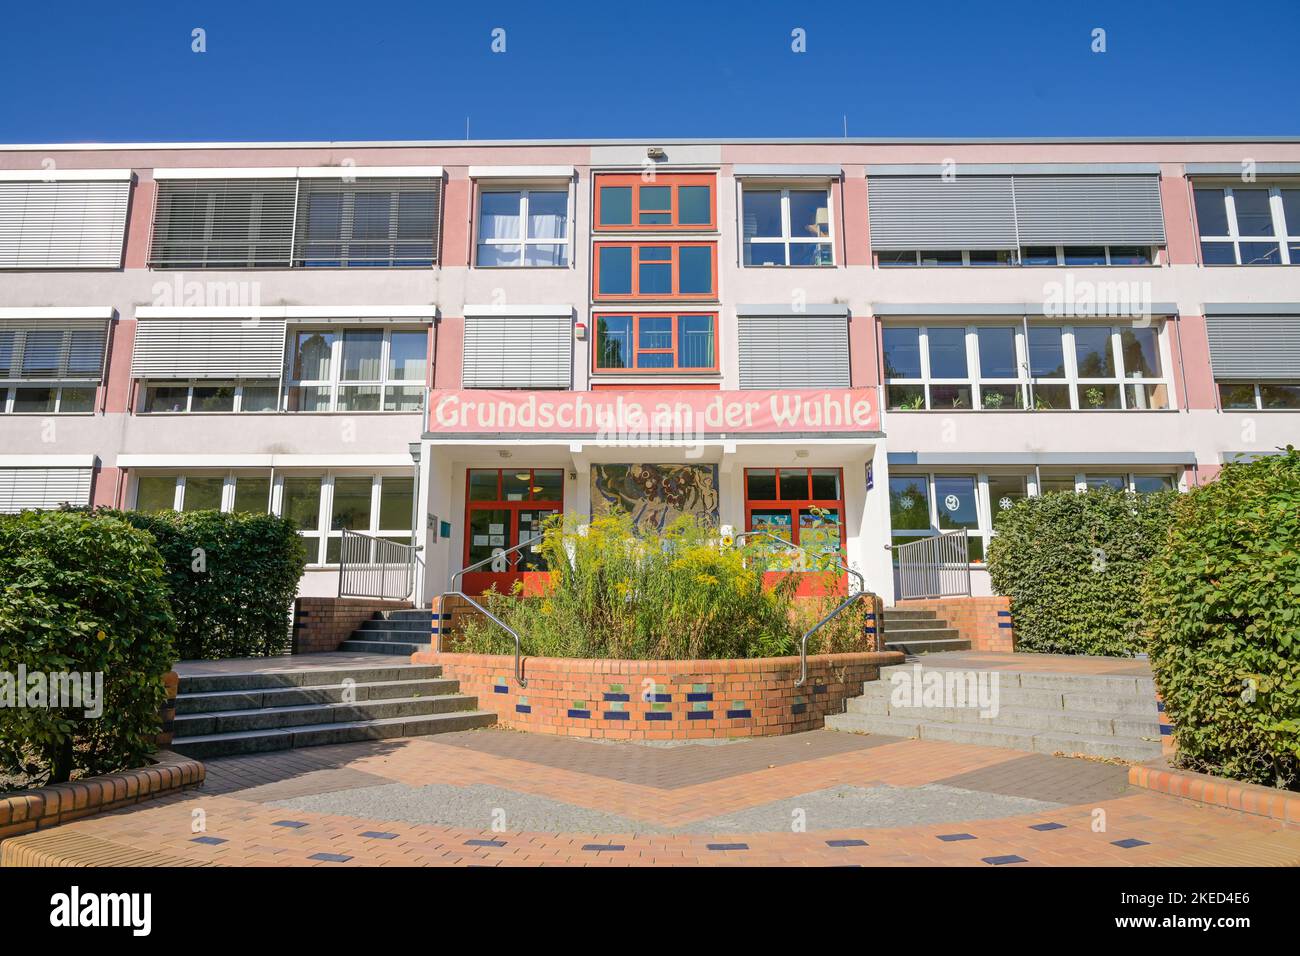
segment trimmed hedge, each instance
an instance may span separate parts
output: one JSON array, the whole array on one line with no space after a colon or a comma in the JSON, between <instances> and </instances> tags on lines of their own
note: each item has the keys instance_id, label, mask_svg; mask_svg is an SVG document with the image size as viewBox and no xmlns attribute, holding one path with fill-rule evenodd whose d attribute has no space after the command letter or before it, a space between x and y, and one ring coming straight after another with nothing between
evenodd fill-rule
<instances>
[{"instance_id":1,"label":"trimmed hedge","mask_svg":"<svg viewBox=\"0 0 1300 956\"><path fill-rule=\"evenodd\" d=\"M95 775L141 765L156 745L165 693L161 678L172 667L174 622L170 613L162 558L149 535L116 518L80 512L28 512L0 517L0 695L15 695L0 707L0 774L35 784L65 782L74 772ZM95 702L82 698L80 707L50 708L45 696L37 707L31 680L22 682L28 706L17 706L19 668L28 675L87 674L102 676L102 714L87 717Z\"/></svg>"},{"instance_id":2,"label":"trimmed hedge","mask_svg":"<svg viewBox=\"0 0 1300 956\"><path fill-rule=\"evenodd\" d=\"M217 659L287 653L291 646L290 613L306 563L306 552L292 520L267 514L223 513L215 511L177 512L120 512L102 509L97 513L115 516L152 534L163 557L176 625L176 651L181 659Z\"/></svg>"},{"instance_id":3,"label":"trimmed hedge","mask_svg":"<svg viewBox=\"0 0 1300 956\"><path fill-rule=\"evenodd\" d=\"M1176 491L1142 496L1107 488L1078 493L1064 492L1023 499L998 514L987 561L994 590L1011 598L1018 650L1048 653L1131 656L1144 650L1143 627L1139 604L1143 574L1152 556L1166 536Z\"/></svg>"},{"instance_id":4,"label":"trimmed hedge","mask_svg":"<svg viewBox=\"0 0 1300 956\"><path fill-rule=\"evenodd\" d=\"M1248 464L1226 464L1217 480L1191 492L1175 504L1176 522L1166 542L1153 556L1142 597L1142 610L1149 621L1148 646L1157 683L1174 726L1180 764L1191 769L1277 787L1300 790L1300 452L1289 446L1284 454L1265 457Z\"/></svg>"}]
</instances>

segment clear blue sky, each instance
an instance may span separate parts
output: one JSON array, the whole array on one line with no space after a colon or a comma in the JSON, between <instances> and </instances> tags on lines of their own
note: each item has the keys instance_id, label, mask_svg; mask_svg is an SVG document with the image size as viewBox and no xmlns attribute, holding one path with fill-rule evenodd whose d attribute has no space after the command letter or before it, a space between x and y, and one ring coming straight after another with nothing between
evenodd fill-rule
<instances>
[{"instance_id":1,"label":"clear blue sky","mask_svg":"<svg viewBox=\"0 0 1300 956\"><path fill-rule=\"evenodd\" d=\"M322 139L462 139L468 114L472 138L839 136L846 113L850 136L1254 135L1300 133L1295 70L1300 58L1300 0L1115 2L892 0L715 3L630 0L513 3L359 0L304 3L167 0L59 4L48 1L8 5L0 54L0 142ZM206 29L206 53L191 52L191 30ZM807 53L792 53L791 30L806 30ZM1106 29L1106 53L1092 53L1092 29ZM492 53L492 30L505 29L505 53Z\"/></svg>"}]
</instances>

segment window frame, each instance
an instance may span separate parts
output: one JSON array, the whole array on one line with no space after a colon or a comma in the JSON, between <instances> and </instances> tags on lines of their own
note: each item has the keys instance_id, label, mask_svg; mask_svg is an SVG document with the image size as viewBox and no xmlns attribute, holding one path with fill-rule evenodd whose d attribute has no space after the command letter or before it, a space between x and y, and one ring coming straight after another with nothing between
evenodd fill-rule
<instances>
[{"instance_id":1,"label":"window frame","mask_svg":"<svg viewBox=\"0 0 1300 956\"><path fill-rule=\"evenodd\" d=\"M553 186L538 183L512 185L505 183L495 182L490 186L479 185L475 202L474 237L474 269L569 269L574 267L574 245L573 241L574 205L573 191L568 181L558 182ZM482 201L486 194L518 193L520 197L519 213L520 227L520 238L514 240L484 239L482 228ZM530 194L564 192L566 213L564 238L560 239L531 239L527 238L529 198ZM481 245L519 245L519 262L511 264L483 265L480 261L480 249ZM560 245L564 247L565 263L558 265L530 265L526 262L528 245Z\"/></svg>"},{"instance_id":2,"label":"window frame","mask_svg":"<svg viewBox=\"0 0 1300 956\"><path fill-rule=\"evenodd\" d=\"M521 466L513 468L469 467L465 468L464 519L464 530L462 546L462 569L472 565L470 554L472 544L471 517L474 511L508 511L505 536L506 540L505 550L519 546L519 521L517 515L524 511L549 510L564 514L565 470L561 467L527 467L530 477L529 497L522 500L509 500L504 497L504 476L505 472L522 473L526 467ZM474 500L471 496L471 478L474 472L497 472L497 497L492 500ZM556 472L560 475L560 499L533 498L531 489L536 483L535 475L537 471ZM476 573L494 574L545 573L549 570L521 569L517 566L524 553L515 553L509 560L510 566L504 571L480 570Z\"/></svg>"},{"instance_id":3,"label":"window frame","mask_svg":"<svg viewBox=\"0 0 1300 956\"><path fill-rule=\"evenodd\" d=\"M1193 182L1192 210L1196 218L1199 264L1206 267L1300 265L1300 222L1287 224L1282 194L1283 190L1300 192L1300 185L1247 183L1237 184L1217 184L1213 182L1203 182L1199 185ZM1243 236L1240 232L1237 215L1235 194L1237 189L1253 191L1267 190L1272 233L1266 236ZM1196 192L1221 192L1228 235L1207 235L1203 233L1196 207ZM1243 243L1272 243L1278 246L1280 260L1276 263L1243 263L1241 249ZM1234 263L1214 263L1206 261L1205 247L1206 243L1231 244L1234 254ZM1293 245L1297 247L1295 254L1291 251Z\"/></svg>"},{"instance_id":4,"label":"window frame","mask_svg":"<svg viewBox=\"0 0 1300 956\"><path fill-rule=\"evenodd\" d=\"M596 173L593 178L592 233L668 232L716 232L718 228L718 178L716 172L670 173L651 170L647 173ZM710 193L709 198L710 220L707 224L678 223L680 212L679 189L683 186L708 186ZM603 225L601 221L602 207L602 190L604 186L631 187L631 223ZM670 186L670 223L639 223L641 212L657 212L661 210L641 210L640 186Z\"/></svg>"},{"instance_id":5,"label":"window frame","mask_svg":"<svg viewBox=\"0 0 1300 956\"><path fill-rule=\"evenodd\" d=\"M755 529L753 522L753 511L789 511L791 518L791 541L798 546L801 540L800 512L814 508L833 511L838 515L840 563L847 563L847 515L845 507L845 481L844 468L839 466L772 465L747 467L742 472L742 488L745 532L768 529ZM836 471L839 495L837 499L812 498L812 471ZM772 499L754 499L750 497L749 486L750 472L773 471L776 497ZM786 499L781 496L781 472L804 471L806 497ZM825 569L808 569L808 573L825 573Z\"/></svg>"},{"instance_id":6,"label":"window frame","mask_svg":"<svg viewBox=\"0 0 1300 956\"><path fill-rule=\"evenodd\" d=\"M591 292L593 302L640 301L717 301L719 285L717 243L710 241L644 240L598 241L593 243ZM710 251L711 289L707 292L682 293L678 291L667 293L640 293L639 288L640 282L641 248L654 248L666 247L670 249L670 269L673 289L680 289L680 249L685 248L706 248ZM631 291L627 293L601 293L599 289L601 274L601 259L605 249L631 248ZM650 263L660 263L664 260L646 260Z\"/></svg>"},{"instance_id":7,"label":"window frame","mask_svg":"<svg viewBox=\"0 0 1300 956\"><path fill-rule=\"evenodd\" d=\"M835 251L836 241L833 210L834 193L829 183L821 187L814 185L784 185L752 183L741 186L740 224L739 235L741 246L741 268L767 269L780 268L818 269L833 268L837 266ZM744 230L745 202L749 193L778 193L780 198L780 214L782 235L778 237L745 237ZM823 237L795 237L792 233L790 198L791 192L823 193L825 200L825 206L827 214L827 234ZM755 243L762 245L779 245L784 249L785 263L747 263L749 247ZM826 246L829 251L828 261L799 264L793 262L791 256L791 245Z\"/></svg>"},{"instance_id":8,"label":"window frame","mask_svg":"<svg viewBox=\"0 0 1300 956\"><path fill-rule=\"evenodd\" d=\"M160 380L138 379L139 397L134 413L149 416L188 414L207 414L218 415L241 414L273 414L280 411L283 395L279 379L213 379ZM232 408L228 411L210 411L193 409L194 389L205 387L233 387ZM166 411L150 411L146 409L146 394L149 389L159 387L186 388L186 407L180 410ZM242 408L245 387L258 388L273 388L276 393L276 404L273 408L254 411L247 411Z\"/></svg>"},{"instance_id":9,"label":"window frame","mask_svg":"<svg viewBox=\"0 0 1300 956\"><path fill-rule=\"evenodd\" d=\"M1300 388L1300 377L1293 381L1215 379L1216 399L1219 412L1238 413L1246 412L1295 413L1297 408L1271 407L1264 405L1262 391L1264 387L1277 386ZM1251 408L1231 407L1224 404L1222 390L1226 387L1251 387L1253 392L1254 404Z\"/></svg>"},{"instance_id":10,"label":"window frame","mask_svg":"<svg viewBox=\"0 0 1300 956\"><path fill-rule=\"evenodd\" d=\"M619 311L593 311L591 318L592 330L591 373L601 376L653 374L717 374L720 370L719 313L712 311L658 311L640 312L632 310ZM712 363L708 366L682 366L678 364L680 340L680 320L684 317L702 317L711 318L713 329ZM631 357L633 364L629 367L603 367L599 363L601 353L599 322L605 318L631 318ZM640 320L647 318L672 318L672 346L668 349L642 349L639 345ZM673 365L669 367L642 368L636 365L636 358L643 353L656 354L671 354Z\"/></svg>"},{"instance_id":11,"label":"window frame","mask_svg":"<svg viewBox=\"0 0 1300 956\"><path fill-rule=\"evenodd\" d=\"M882 325L882 374L886 371L883 341L885 328L918 328L921 377L882 375L885 388L885 410L889 412L1049 411L1177 411L1166 324L1153 322L1144 328L1154 328L1163 377L1126 376L1122 345L1124 329L1140 327L1107 322L1031 323L1030 328L1060 329L1064 376L1058 379L1031 375L1029 347L1024 324L1010 320L961 323L922 322L890 322ZM1012 328L1015 339L1017 374L1015 378L983 378L980 367L978 331L982 328ZM963 328L966 353L967 374L965 378L932 377L929 338L929 330ZM1111 358L1116 374L1112 377L1079 377L1075 328L1108 328ZM1129 404L1129 386L1164 386L1168 405L1164 408L1146 408ZM1044 385L1067 387L1070 399L1069 409L1036 408L1035 389ZM931 391L933 386L969 388L970 406L939 407L934 404ZM1082 406L1080 401L1089 387L1111 386L1117 389L1118 405L1112 408ZM1019 404L1009 408L984 405L984 391L999 387L1019 388ZM925 402L923 408L905 408L891 402L890 385L920 390Z\"/></svg>"},{"instance_id":12,"label":"window frame","mask_svg":"<svg viewBox=\"0 0 1300 956\"><path fill-rule=\"evenodd\" d=\"M307 324L290 325L286 338L286 353L280 410L295 414L422 414L426 406L429 362L428 326L360 324ZM342 379L344 338L347 332L373 331L382 330L379 364L380 376L376 379ZM424 336L424 376L418 379L389 378L392 335L396 332L421 332ZM300 334L333 333L334 337L330 344L329 377L325 379L299 379L294 376ZM339 409L339 395L343 388L377 387L379 391L379 407L375 409ZM325 409L304 409L292 400L294 389L329 388L329 407ZM418 388L420 392L419 408L386 410L388 390L399 388Z\"/></svg>"}]
</instances>

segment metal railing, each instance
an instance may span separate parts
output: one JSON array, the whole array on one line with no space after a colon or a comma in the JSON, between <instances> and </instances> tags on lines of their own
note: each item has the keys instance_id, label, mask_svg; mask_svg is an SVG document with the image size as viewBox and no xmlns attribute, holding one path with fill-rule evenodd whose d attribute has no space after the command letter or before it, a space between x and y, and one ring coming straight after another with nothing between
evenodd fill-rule
<instances>
[{"instance_id":1,"label":"metal railing","mask_svg":"<svg viewBox=\"0 0 1300 956\"><path fill-rule=\"evenodd\" d=\"M338 596L403 600L411 596L416 584L416 569L419 548L366 534L344 529L340 543Z\"/></svg>"},{"instance_id":2,"label":"metal railing","mask_svg":"<svg viewBox=\"0 0 1300 956\"><path fill-rule=\"evenodd\" d=\"M521 636L515 630L461 590L459 582L465 574L490 564L498 564L503 571L509 569L509 563L503 559L543 540L544 535L538 534L509 549L492 554L487 558L459 570L452 575L450 588L443 596L439 610L445 610L447 597L456 597L466 602L503 629L513 638L515 649L515 681L521 687L527 687L527 681L522 672ZM437 647L441 651L441 636Z\"/></svg>"},{"instance_id":3,"label":"metal railing","mask_svg":"<svg viewBox=\"0 0 1300 956\"><path fill-rule=\"evenodd\" d=\"M801 675L795 686L801 686L806 682L808 675L807 650L808 642L811 636L861 598L868 595L864 576L836 558L837 568L855 579L858 584L858 589L855 593L850 586L848 596L829 613L822 618L803 634L800 640L800 661ZM830 555L823 551L815 551L768 531L747 531L737 535L736 540L738 544L748 538L757 537L766 537L778 542L785 548L802 552L814 559L812 563L814 567L824 562Z\"/></svg>"},{"instance_id":4,"label":"metal railing","mask_svg":"<svg viewBox=\"0 0 1300 956\"><path fill-rule=\"evenodd\" d=\"M895 555L897 562L898 587L896 597L900 599L954 596L969 596L971 592L971 572L967 530L961 530L923 538L900 545L886 545Z\"/></svg>"}]
</instances>

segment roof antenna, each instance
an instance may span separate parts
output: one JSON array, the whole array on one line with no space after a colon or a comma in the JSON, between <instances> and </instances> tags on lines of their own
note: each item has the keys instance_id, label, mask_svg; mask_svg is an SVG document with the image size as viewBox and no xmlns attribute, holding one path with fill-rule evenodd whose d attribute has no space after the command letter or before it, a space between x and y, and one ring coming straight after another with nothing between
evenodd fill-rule
<instances>
[{"instance_id":1,"label":"roof antenna","mask_svg":"<svg viewBox=\"0 0 1300 956\"><path fill-rule=\"evenodd\" d=\"M843 113L843 135L846 140L848 138L847 125L847 115Z\"/></svg>"},{"instance_id":2,"label":"roof antenna","mask_svg":"<svg viewBox=\"0 0 1300 956\"><path fill-rule=\"evenodd\" d=\"M470 138L470 117L466 115L465 124L465 139L468 141Z\"/></svg>"}]
</instances>

